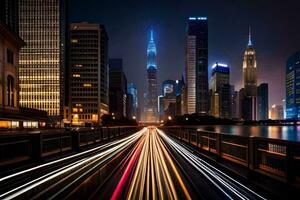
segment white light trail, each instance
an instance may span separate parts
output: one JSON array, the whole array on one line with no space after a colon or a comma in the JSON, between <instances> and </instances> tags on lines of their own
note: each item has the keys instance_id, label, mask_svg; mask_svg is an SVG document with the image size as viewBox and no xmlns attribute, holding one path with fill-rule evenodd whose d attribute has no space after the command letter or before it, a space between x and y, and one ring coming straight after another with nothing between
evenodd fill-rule
<instances>
[{"instance_id":1,"label":"white light trail","mask_svg":"<svg viewBox=\"0 0 300 200\"><path fill-rule=\"evenodd\" d=\"M231 199L235 199L236 196L240 199L250 199L251 195L257 198L262 199L266 199L241 183L235 180L219 170L214 167L205 161L196 156L185 147L183 145L179 144L174 140L168 136L162 131L158 130L159 133L164 140L171 146L184 158L192 165L202 174L213 184L224 194Z\"/></svg>"}]
</instances>

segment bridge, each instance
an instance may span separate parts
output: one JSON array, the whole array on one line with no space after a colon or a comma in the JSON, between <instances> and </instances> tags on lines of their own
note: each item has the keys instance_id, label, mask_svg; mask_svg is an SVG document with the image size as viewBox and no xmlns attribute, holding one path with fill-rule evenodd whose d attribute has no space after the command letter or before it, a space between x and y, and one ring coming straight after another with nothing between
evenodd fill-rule
<instances>
[{"instance_id":1,"label":"bridge","mask_svg":"<svg viewBox=\"0 0 300 200\"><path fill-rule=\"evenodd\" d=\"M63 131L43 133L17 134L0 137L0 161L1 165L0 192L0 199L141 199L273 199L299 195L300 176L299 169L299 162L300 144L286 141L262 138L237 136L199 130L193 127L107 127L87 130Z\"/></svg>"}]
</instances>

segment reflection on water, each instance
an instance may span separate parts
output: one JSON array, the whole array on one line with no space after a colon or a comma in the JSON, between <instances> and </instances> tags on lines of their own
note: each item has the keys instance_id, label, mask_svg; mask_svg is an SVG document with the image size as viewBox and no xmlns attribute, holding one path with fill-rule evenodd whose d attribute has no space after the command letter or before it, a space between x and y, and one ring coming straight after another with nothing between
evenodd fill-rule
<instances>
[{"instance_id":1,"label":"reflection on water","mask_svg":"<svg viewBox=\"0 0 300 200\"><path fill-rule=\"evenodd\" d=\"M250 126L218 125L214 125L210 126L199 126L200 129L205 130L224 133L235 135L248 136L253 136L269 138L280 139L294 141L299 141L300 143L300 126Z\"/></svg>"}]
</instances>

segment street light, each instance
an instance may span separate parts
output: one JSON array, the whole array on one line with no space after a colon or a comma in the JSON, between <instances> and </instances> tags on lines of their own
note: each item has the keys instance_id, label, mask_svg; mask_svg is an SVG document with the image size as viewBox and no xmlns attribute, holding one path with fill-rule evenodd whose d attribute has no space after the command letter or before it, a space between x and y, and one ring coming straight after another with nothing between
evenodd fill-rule
<instances>
[{"instance_id":1,"label":"street light","mask_svg":"<svg viewBox=\"0 0 300 200\"><path fill-rule=\"evenodd\" d=\"M136 116L131 117L135 120L136 118Z\"/></svg>"},{"instance_id":2,"label":"street light","mask_svg":"<svg viewBox=\"0 0 300 200\"><path fill-rule=\"evenodd\" d=\"M172 117L170 116L168 116L168 120L172 120Z\"/></svg>"},{"instance_id":3,"label":"street light","mask_svg":"<svg viewBox=\"0 0 300 200\"><path fill-rule=\"evenodd\" d=\"M188 118L186 116L185 120L188 121Z\"/></svg>"}]
</instances>

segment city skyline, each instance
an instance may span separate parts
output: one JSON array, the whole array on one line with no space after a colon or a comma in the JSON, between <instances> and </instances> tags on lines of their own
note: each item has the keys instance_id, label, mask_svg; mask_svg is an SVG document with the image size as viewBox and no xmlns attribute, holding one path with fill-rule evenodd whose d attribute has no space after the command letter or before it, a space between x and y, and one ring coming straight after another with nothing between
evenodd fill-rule
<instances>
[{"instance_id":1,"label":"city skyline","mask_svg":"<svg viewBox=\"0 0 300 200\"><path fill-rule=\"evenodd\" d=\"M248 35L248 26L251 25L254 45L257 52L258 74L258 84L268 81L270 89L269 106L273 104L282 104L281 100L285 98L285 67L288 57L295 52L300 44L296 33L299 32L299 27L295 25L299 17L291 12L298 7L300 3L289 1L282 5L277 2L268 3L268 1L253 3L249 1L243 3L231 2L225 7L223 2L219 1L207 2L202 2L201 6L195 1L190 1L186 2L189 6L179 6L180 2L172 4L168 1L159 2L155 1L152 3L142 1L138 3L128 2L125 3L121 2L116 6L108 1L102 1L101 4L93 1L86 5L81 5L80 2L75 0L70 7L70 20L93 21L99 22L106 25L110 38L110 57L122 57L124 61L125 71L129 80L136 83L140 99L146 90L146 86L142 79L135 77L133 71L143 75L142 77L146 76L144 65L147 56L142 53L146 47L147 34L153 26L156 33L156 37L160 45L158 49L158 65L160 66L158 74L158 84L160 85L165 79L180 79L181 75L184 71L184 49L187 21L188 17L193 15L207 16L209 21L209 67L217 61L224 62L230 65L232 74L231 79L231 84L235 85L236 90L240 89L242 85L242 78L241 80L243 55ZM274 11L277 15L278 19L274 21L271 15ZM124 16L120 20L116 20L113 16L120 16ZM130 12L132 9L140 10L143 12ZM122 41L123 47L116 46ZM130 51L126 51L129 45L130 42ZM150 12L155 12L154 17ZM82 12L78 14L78 8ZM71 15L76 13L76 17ZM128 27L123 26L128 23ZM167 51L172 48L172 52ZM98 12L99 9L104 12Z\"/></svg>"},{"instance_id":2,"label":"city skyline","mask_svg":"<svg viewBox=\"0 0 300 200\"><path fill-rule=\"evenodd\" d=\"M91 0L87 2L75 0L0 0L0 199L203 199L221 200L228 199L293 199L300 195L300 73L300 18L298 14L300 4L287 0L283 3L266 0L200 0L125 0Z\"/></svg>"}]
</instances>

